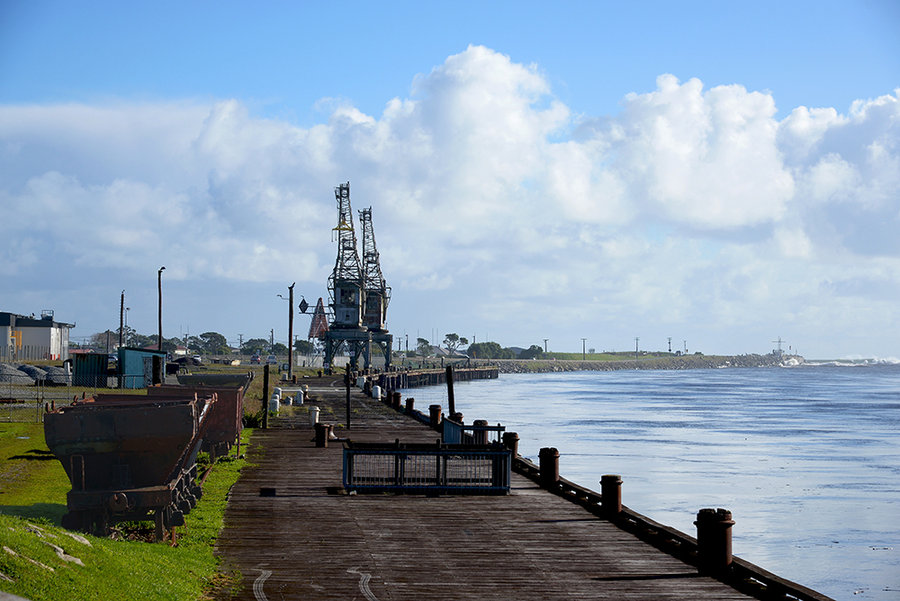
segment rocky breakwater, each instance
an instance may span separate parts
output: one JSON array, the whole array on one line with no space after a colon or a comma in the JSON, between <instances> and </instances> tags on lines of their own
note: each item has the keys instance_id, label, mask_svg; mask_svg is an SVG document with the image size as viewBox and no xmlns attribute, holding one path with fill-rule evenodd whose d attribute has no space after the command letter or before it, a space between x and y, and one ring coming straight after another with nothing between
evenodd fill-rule
<instances>
[{"instance_id":1,"label":"rocky breakwater","mask_svg":"<svg viewBox=\"0 0 900 601\"><path fill-rule=\"evenodd\" d=\"M704 369L735 367L778 367L788 365L787 357L774 354L761 355L755 354L733 356L695 355L648 357L629 360L588 361L572 360L499 360L490 362L498 366L500 373L534 373L584 371L646 370L671 370ZM792 356L789 364L796 365L802 363L802 357Z\"/></svg>"}]
</instances>

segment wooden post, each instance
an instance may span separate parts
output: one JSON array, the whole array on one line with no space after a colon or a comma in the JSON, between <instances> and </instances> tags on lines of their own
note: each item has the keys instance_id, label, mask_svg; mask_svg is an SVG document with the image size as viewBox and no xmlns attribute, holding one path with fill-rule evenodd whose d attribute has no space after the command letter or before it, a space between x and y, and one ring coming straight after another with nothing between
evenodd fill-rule
<instances>
[{"instance_id":1,"label":"wooden post","mask_svg":"<svg viewBox=\"0 0 900 601\"><path fill-rule=\"evenodd\" d=\"M264 379L262 401L263 416L262 425L263 430L268 428L268 408L269 386L269 364L267 363L264 367Z\"/></svg>"},{"instance_id":2,"label":"wooden post","mask_svg":"<svg viewBox=\"0 0 900 601\"><path fill-rule=\"evenodd\" d=\"M453 373L452 366L448 365L446 368L446 377L448 400L448 404L449 414L452 416L455 412L455 401L453 385Z\"/></svg>"}]
</instances>

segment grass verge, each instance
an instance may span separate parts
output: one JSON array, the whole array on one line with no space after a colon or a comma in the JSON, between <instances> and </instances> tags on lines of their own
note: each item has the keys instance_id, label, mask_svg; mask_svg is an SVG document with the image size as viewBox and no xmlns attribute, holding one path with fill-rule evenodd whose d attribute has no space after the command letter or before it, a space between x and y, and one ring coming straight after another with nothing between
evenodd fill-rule
<instances>
[{"instance_id":1,"label":"grass verge","mask_svg":"<svg viewBox=\"0 0 900 601\"><path fill-rule=\"evenodd\" d=\"M213 545L223 524L228 493L246 462L232 454L219 460L213 467L203 487L203 497L185 519L185 526L177 528L178 545L119 540L76 535L61 528L58 521L65 511L65 498L69 483L61 466L47 450L41 424L3 424L0 428L0 580L0 590L28 598L33 601L128 600L136 599L185 601L209 598L213 591L229 590L238 584L239 576L224 576L218 573L219 562L213 553ZM251 432L245 429L242 445L243 452Z\"/></svg>"}]
</instances>

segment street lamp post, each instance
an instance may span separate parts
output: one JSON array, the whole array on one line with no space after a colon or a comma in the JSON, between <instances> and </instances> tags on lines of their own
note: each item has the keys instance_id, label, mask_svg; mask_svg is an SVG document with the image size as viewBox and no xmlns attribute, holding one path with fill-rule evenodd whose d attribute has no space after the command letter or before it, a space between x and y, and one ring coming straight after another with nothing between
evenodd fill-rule
<instances>
[{"instance_id":1,"label":"street lamp post","mask_svg":"<svg viewBox=\"0 0 900 601\"><path fill-rule=\"evenodd\" d=\"M293 305L293 291L295 284L295 282L288 286L289 296L286 300L281 294L276 295L280 298L288 301L289 314L288 319L289 330L288 335L288 378L292 380L293 376Z\"/></svg>"},{"instance_id":2,"label":"street lamp post","mask_svg":"<svg viewBox=\"0 0 900 601\"><path fill-rule=\"evenodd\" d=\"M162 298L161 275L163 270L165 270L165 266L161 266L158 271L158 350L162 352L162 345L163 341L162 334Z\"/></svg>"}]
</instances>

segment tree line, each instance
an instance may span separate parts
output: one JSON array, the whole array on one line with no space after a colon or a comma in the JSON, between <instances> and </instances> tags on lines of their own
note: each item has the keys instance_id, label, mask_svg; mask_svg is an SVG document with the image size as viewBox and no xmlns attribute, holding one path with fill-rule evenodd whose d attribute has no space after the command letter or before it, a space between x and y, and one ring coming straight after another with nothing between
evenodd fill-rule
<instances>
[{"instance_id":1,"label":"tree line","mask_svg":"<svg viewBox=\"0 0 900 601\"><path fill-rule=\"evenodd\" d=\"M271 343L266 338L252 338L245 341L238 348L228 344L226 337L218 332L206 332L193 336L163 338L162 350L172 353L179 347L186 348L189 353L211 356L231 354L237 352L248 355L257 354L266 354L287 355L288 347L280 342ZM119 341L119 330L108 330L93 334L85 346L97 352L108 352L117 348ZM144 335L127 326L122 333L123 346L135 348L158 348L158 334ZM295 351L302 354L314 354L317 350L315 344L305 340L296 340ZM74 343L70 343L74 347L79 347Z\"/></svg>"},{"instance_id":2,"label":"tree line","mask_svg":"<svg viewBox=\"0 0 900 601\"><path fill-rule=\"evenodd\" d=\"M453 356L463 352L469 357L479 359L536 359L542 357L544 352L540 345L535 344L526 349L503 347L495 342L469 343L467 338L460 336L456 333L447 333L443 341L443 347L449 355ZM416 353L421 356L434 356L436 347L424 338L417 338ZM458 350L463 346L468 347L463 351Z\"/></svg>"}]
</instances>

